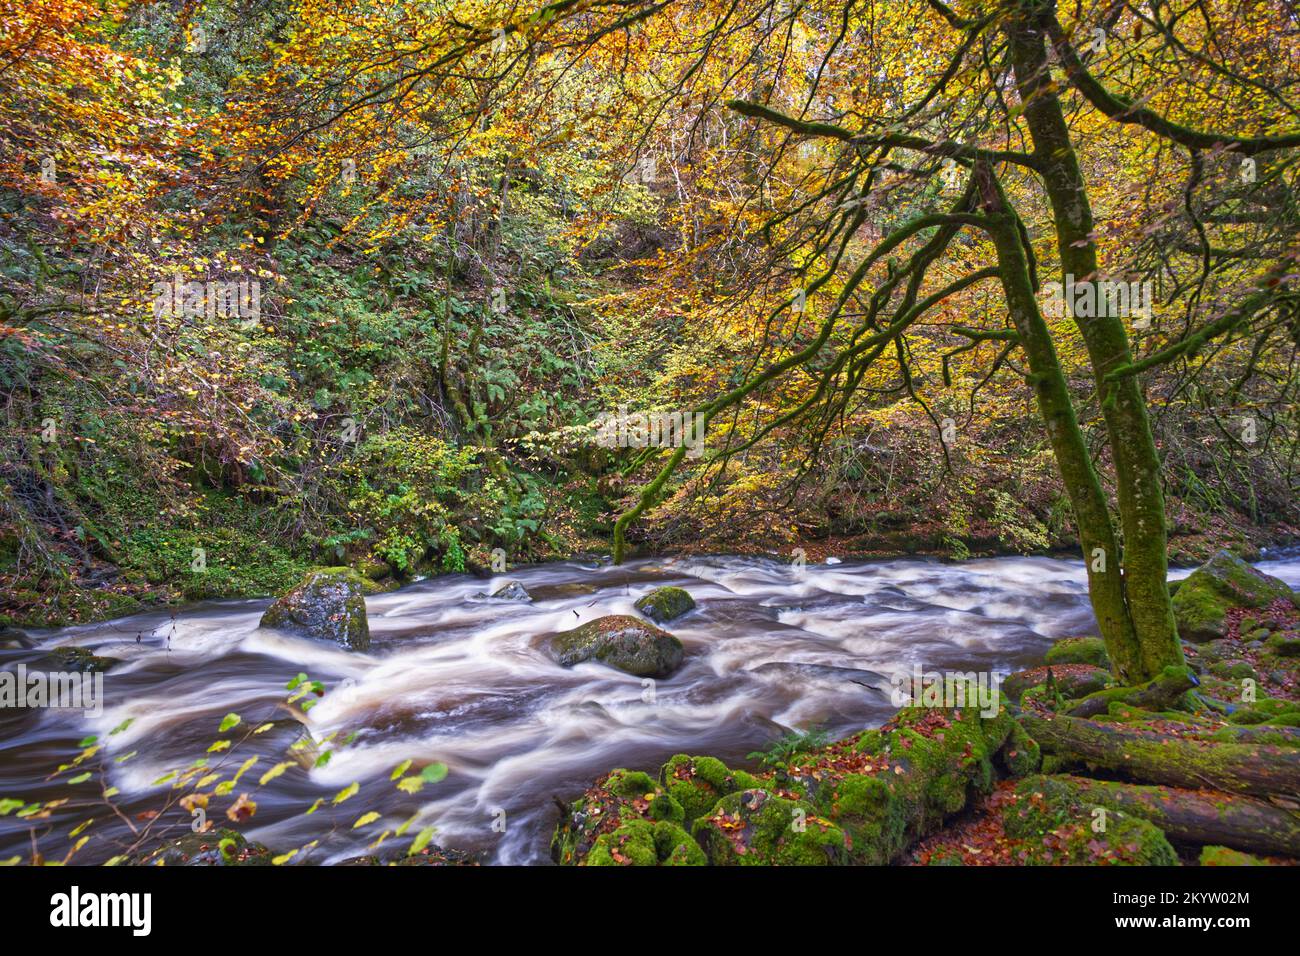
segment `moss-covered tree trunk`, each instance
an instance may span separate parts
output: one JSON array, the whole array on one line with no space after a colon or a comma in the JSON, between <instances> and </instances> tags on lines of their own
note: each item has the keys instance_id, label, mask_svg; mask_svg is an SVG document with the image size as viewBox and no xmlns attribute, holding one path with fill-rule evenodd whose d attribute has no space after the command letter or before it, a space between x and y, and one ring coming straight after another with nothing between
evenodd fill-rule
<instances>
[{"instance_id":1,"label":"moss-covered tree trunk","mask_svg":"<svg viewBox=\"0 0 1300 956\"><path fill-rule=\"evenodd\" d=\"M1182 663L1182 655L1167 587L1167 534L1159 459L1142 391L1136 375L1108 381L1107 374L1133 360L1122 318L1101 307L1096 317L1076 318L1096 382L1113 461L1123 549L1105 548L1103 574L1117 579L1132 627L1102 632L1124 679L1148 680L1170 664ZM1093 217L1083 176L1049 69L1045 32L1035 24L1032 12L1008 29L1012 64L1036 158L1052 210L1062 273L1080 283L1099 279ZM1084 555L1093 564L1091 548Z\"/></svg>"},{"instance_id":2,"label":"moss-covered tree trunk","mask_svg":"<svg viewBox=\"0 0 1300 956\"><path fill-rule=\"evenodd\" d=\"M1041 312L1035 293L1021 226L990 166L980 163L975 173L987 230L998 254L999 275L1007 305L1030 369L1029 378L1075 518L1085 555L1097 549L1113 555L1117 550L1116 537L1101 482L1093 466L1052 337ZM1141 675L1143 664L1124 596L1122 578L1093 562L1088 562L1090 600L1113 662L1125 679Z\"/></svg>"}]
</instances>

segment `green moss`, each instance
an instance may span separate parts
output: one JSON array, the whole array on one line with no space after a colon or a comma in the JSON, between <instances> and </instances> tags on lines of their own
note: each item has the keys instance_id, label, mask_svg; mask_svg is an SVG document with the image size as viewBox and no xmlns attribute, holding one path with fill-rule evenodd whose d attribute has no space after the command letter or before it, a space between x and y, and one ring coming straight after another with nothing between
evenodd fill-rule
<instances>
[{"instance_id":1,"label":"green moss","mask_svg":"<svg viewBox=\"0 0 1300 956\"><path fill-rule=\"evenodd\" d=\"M331 640L350 650L364 651L369 648L370 636L363 595L368 583L355 570L345 567L331 567L312 570L294 587L270 606L261 618L261 626L271 628L289 628L301 630L313 637Z\"/></svg>"},{"instance_id":2,"label":"green moss","mask_svg":"<svg viewBox=\"0 0 1300 956\"><path fill-rule=\"evenodd\" d=\"M1232 608L1263 608L1279 598L1285 598L1300 606L1300 598L1283 582L1260 572L1229 551L1220 551L1187 578L1171 600L1180 636L1186 640L1199 643L1224 637L1226 633L1226 614Z\"/></svg>"},{"instance_id":3,"label":"green moss","mask_svg":"<svg viewBox=\"0 0 1300 956\"><path fill-rule=\"evenodd\" d=\"M1236 850L1221 846L1204 846L1201 851L1198 862L1202 866L1266 866L1271 865L1268 861L1256 856Z\"/></svg>"},{"instance_id":4,"label":"green moss","mask_svg":"<svg viewBox=\"0 0 1300 956\"><path fill-rule=\"evenodd\" d=\"M658 788L656 783L650 775L644 772L619 769L611 772L606 784L606 788L616 795L631 799L640 798L656 792Z\"/></svg>"},{"instance_id":5,"label":"green moss","mask_svg":"<svg viewBox=\"0 0 1300 956\"><path fill-rule=\"evenodd\" d=\"M884 865L895 859L908 845L908 806L906 798L897 792L889 780L878 776L850 774L821 790L818 802L819 809L834 823L851 835L854 863L870 865Z\"/></svg>"},{"instance_id":6,"label":"green moss","mask_svg":"<svg viewBox=\"0 0 1300 956\"><path fill-rule=\"evenodd\" d=\"M670 866L698 866L707 865L708 860L704 852L688 832L679 825L666 821L661 821L655 824L654 837L656 853L661 865Z\"/></svg>"},{"instance_id":7,"label":"green moss","mask_svg":"<svg viewBox=\"0 0 1300 956\"><path fill-rule=\"evenodd\" d=\"M696 757L680 754L671 758L661 768L660 779L667 792L683 810L686 825L710 811L722 797L742 789L754 789L763 787L763 781L744 771L732 771L716 758L705 756Z\"/></svg>"},{"instance_id":8,"label":"green moss","mask_svg":"<svg viewBox=\"0 0 1300 956\"><path fill-rule=\"evenodd\" d=\"M776 796L765 790L745 790L723 797L709 815L695 821L692 831L713 865L754 865L813 866L843 864L849 862L850 839L842 830L817 815L811 806Z\"/></svg>"},{"instance_id":9,"label":"green moss","mask_svg":"<svg viewBox=\"0 0 1300 956\"><path fill-rule=\"evenodd\" d=\"M1019 723L1014 723L1010 734L1000 753L1003 764L1011 777L1020 777L1037 772L1041 766L1042 758L1040 747Z\"/></svg>"},{"instance_id":10,"label":"green moss","mask_svg":"<svg viewBox=\"0 0 1300 956\"><path fill-rule=\"evenodd\" d=\"M1290 637L1283 634L1275 634L1268 639L1267 644L1270 651L1281 657L1300 657L1300 638Z\"/></svg>"},{"instance_id":11,"label":"green moss","mask_svg":"<svg viewBox=\"0 0 1300 956\"><path fill-rule=\"evenodd\" d=\"M636 676L649 677L666 677L680 665L684 655L683 645L676 637L639 619L623 615L608 615L553 636L548 643L548 651L553 659L562 666L569 667L592 659Z\"/></svg>"},{"instance_id":12,"label":"green moss","mask_svg":"<svg viewBox=\"0 0 1300 956\"><path fill-rule=\"evenodd\" d=\"M1045 662L1050 665L1067 664L1086 664L1108 669L1111 665L1103 640L1098 637L1065 638L1057 642L1045 654Z\"/></svg>"},{"instance_id":13,"label":"green moss","mask_svg":"<svg viewBox=\"0 0 1300 956\"><path fill-rule=\"evenodd\" d=\"M663 623L681 616L694 609L696 605L689 593L680 587L669 586L657 588L636 601L634 606L653 621Z\"/></svg>"},{"instance_id":14,"label":"green moss","mask_svg":"<svg viewBox=\"0 0 1300 956\"><path fill-rule=\"evenodd\" d=\"M654 824L643 820L630 820L612 832L598 836L585 862L587 866L656 866L660 863L654 837Z\"/></svg>"},{"instance_id":15,"label":"green moss","mask_svg":"<svg viewBox=\"0 0 1300 956\"><path fill-rule=\"evenodd\" d=\"M1247 678L1257 680L1258 674L1249 662L1241 660L1229 660L1212 663L1209 669L1213 675L1226 679L1238 680Z\"/></svg>"},{"instance_id":16,"label":"green moss","mask_svg":"<svg viewBox=\"0 0 1300 956\"><path fill-rule=\"evenodd\" d=\"M46 657L46 666L55 671L82 673L105 672L121 662L118 658L100 657L84 647L66 646L52 650Z\"/></svg>"},{"instance_id":17,"label":"green moss","mask_svg":"<svg viewBox=\"0 0 1300 956\"><path fill-rule=\"evenodd\" d=\"M1290 714L1300 714L1300 703L1288 700L1264 697L1253 702L1248 706L1233 711L1228 718L1230 723L1241 725L1248 725L1259 724Z\"/></svg>"},{"instance_id":18,"label":"green moss","mask_svg":"<svg viewBox=\"0 0 1300 956\"><path fill-rule=\"evenodd\" d=\"M1177 855L1160 829L1148 821L1087 802L1067 780L1053 777L1035 776L1025 779L1014 791L1015 799L1005 804L1003 810L1003 827L1009 837L1024 844L1019 859L1027 865L1074 865L1097 864L1154 866L1178 865Z\"/></svg>"}]
</instances>

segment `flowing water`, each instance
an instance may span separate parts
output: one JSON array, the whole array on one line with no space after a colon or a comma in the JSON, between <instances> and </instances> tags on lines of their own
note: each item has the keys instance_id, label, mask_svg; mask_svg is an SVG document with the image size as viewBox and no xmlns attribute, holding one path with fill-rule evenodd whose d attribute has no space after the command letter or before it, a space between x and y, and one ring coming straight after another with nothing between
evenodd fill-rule
<instances>
[{"instance_id":1,"label":"flowing water","mask_svg":"<svg viewBox=\"0 0 1300 956\"><path fill-rule=\"evenodd\" d=\"M59 710L0 711L0 796L47 800L67 795L69 786L42 781L87 735L99 734L122 815L132 818L162 805L156 779L204 754L226 712L239 713L247 726L276 723L225 760L231 772L251 754L261 758L234 791L250 790L307 726L315 737L356 735L321 768L292 768L256 792L257 814L241 826L248 836L282 852L321 837L311 860L335 863L363 853L375 835L419 813L401 845L423 826L436 827L435 842L508 864L546 862L557 797L566 801L614 766L652 770L675 752L713 754L734 765L790 728L823 727L834 736L881 723L892 713L890 676L914 670L1009 672L1037 661L1056 637L1095 633L1082 563L1045 558L997 558L952 564L916 559L809 566L803 570L750 556L643 560L618 567L561 562L512 571L535 598L530 604L483 597L504 583L461 575L432 579L367 599L372 645L365 654L257 626L267 600L225 601L38 634L38 649L0 651L0 666L34 665L45 648L72 643L124 661L104 676L105 706L98 716ZM652 684L592 662L564 670L547 658L545 636L607 614L634 614L634 600L664 583L688 588L698 609L667 626L686 646L685 664L670 678ZM396 790L388 774L406 760L446 763L450 774L413 795ZM324 683L328 691L305 717L282 708L286 682L301 670ZM128 829L101 809L80 862L102 862ZM69 829L92 814L63 808L38 824L48 856L61 856ZM30 851L29 823L0 816L0 860ZM152 825L178 837L189 830L190 813L174 806ZM1259 565L1294 586L1300 583L1300 555ZM354 781L363 785L357 798L302 815L318 796L330 797ZM382 813L382 821L355 831L352 822L369 809ZM108 735L128 717L134 720L125 732Z\"/></svg>"}]
</instances>

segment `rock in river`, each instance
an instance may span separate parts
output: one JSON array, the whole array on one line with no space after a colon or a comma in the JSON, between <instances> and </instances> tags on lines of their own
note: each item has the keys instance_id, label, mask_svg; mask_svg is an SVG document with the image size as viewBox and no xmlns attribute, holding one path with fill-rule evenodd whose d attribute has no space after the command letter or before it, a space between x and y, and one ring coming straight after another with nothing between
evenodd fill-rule
<instances>
[{"instance_id":1,"label":"rock in river","mask_svg":"<svg viewBox=\"0 0 1300 956\"><path fill-rule=\"evenodd\" d=\"M1184 580L1174 595L1172 603L1179 634L1184 640L1200 643L1222 638L1227 634L1227 612L1234 608L1264 608L1279 599L1284 599L1300 607L1300 598L1285 582L1260 572L1231 552L1221 550Z\"/></svg>"},{"instance_id":2,"label":"rock in river","mask_svg":"<svg viewBox=\"0 0 1300 956\"><path fill-rule=\"evenodd\" d=\"M364 599L365 581L357 572L349 568L325 568L309 572L300 583L272 604L261 618L261 627L299 630L313 637L329 639L350 650L364 651L369 648L370 638Z\"/></svg>"},{"instance_id":3,"label":"rock in river","mask_svg":"<svg viewBox=\"0 0 1300 956\"><path fill-rule=\"evenodd\" d=\"M549 642L548 649L551 657L563 666L568 667L593 659L636 676L647 677L666 677L680 665L684 655L683 645L676 637L637 618L621 615L611 615L596 619L571 630L554 635Z\"/></svg>"},{"instance_id":4,"label":"rock in river","mask_svg":"<svg viewBox=\"0 0 1300 956\"><path fill-rule=\"evenodd\" d=\"M653 621L663 623L674 619L694 609L696 605L690 594L680 587L665 586L655 589L635 602L635 607Z\"/></svg>"}]
</instances>

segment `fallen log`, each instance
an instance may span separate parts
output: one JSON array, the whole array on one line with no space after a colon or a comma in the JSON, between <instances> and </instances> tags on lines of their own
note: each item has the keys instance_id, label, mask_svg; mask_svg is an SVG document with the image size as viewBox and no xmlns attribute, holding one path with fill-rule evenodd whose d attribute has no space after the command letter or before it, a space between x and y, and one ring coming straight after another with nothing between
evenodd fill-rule
<instances>
[{"instance_id":1,"label":"fallen log","mask_svg":"<svg viewBox=\"0 0 1300 956\"><path fill-rule=\"evenodd\" d=\"M1222 845L1249 852L1300 857L1300 813L1252 797L1168 787L1129 784L1062 775L1050 778L1069 784L1083 802L1130 814L1147 820L1157 826L1173 841L1198 845Z\"/></svg>"},{"instance_id":2,"label":"fallen log","mask_svg":"<svg viewBox=\"0 0 1300 956\"><path fill-rule=\"evenodd\" d=\"M1243 743L1214 743L1185 739L1159 733L1103 724L1085 719L1026 710L1017 718L1044 752L1122 773L1136 780L1193 789L1210 788L1238 794L1295 796L1300 793L1300 749Z\"/></svg>"},{"instance_id":3,"label":"fallen log","mask_svg":"<svg viewBox=\"0 0 1300 956\"><path fill-rule=\"evenodd\" d=\"M1172 666L1165 669L1152 680L1134 687L1112 688L1100 690L1071 703L1067 712L1072 717L1090 717L1106 713L1112 702L1118 702L1141 709L1157 712L1167 710L1180 700L1186 693L1200 684L1195 675L1187 666Z\"/></svg>"}]
</instances>

